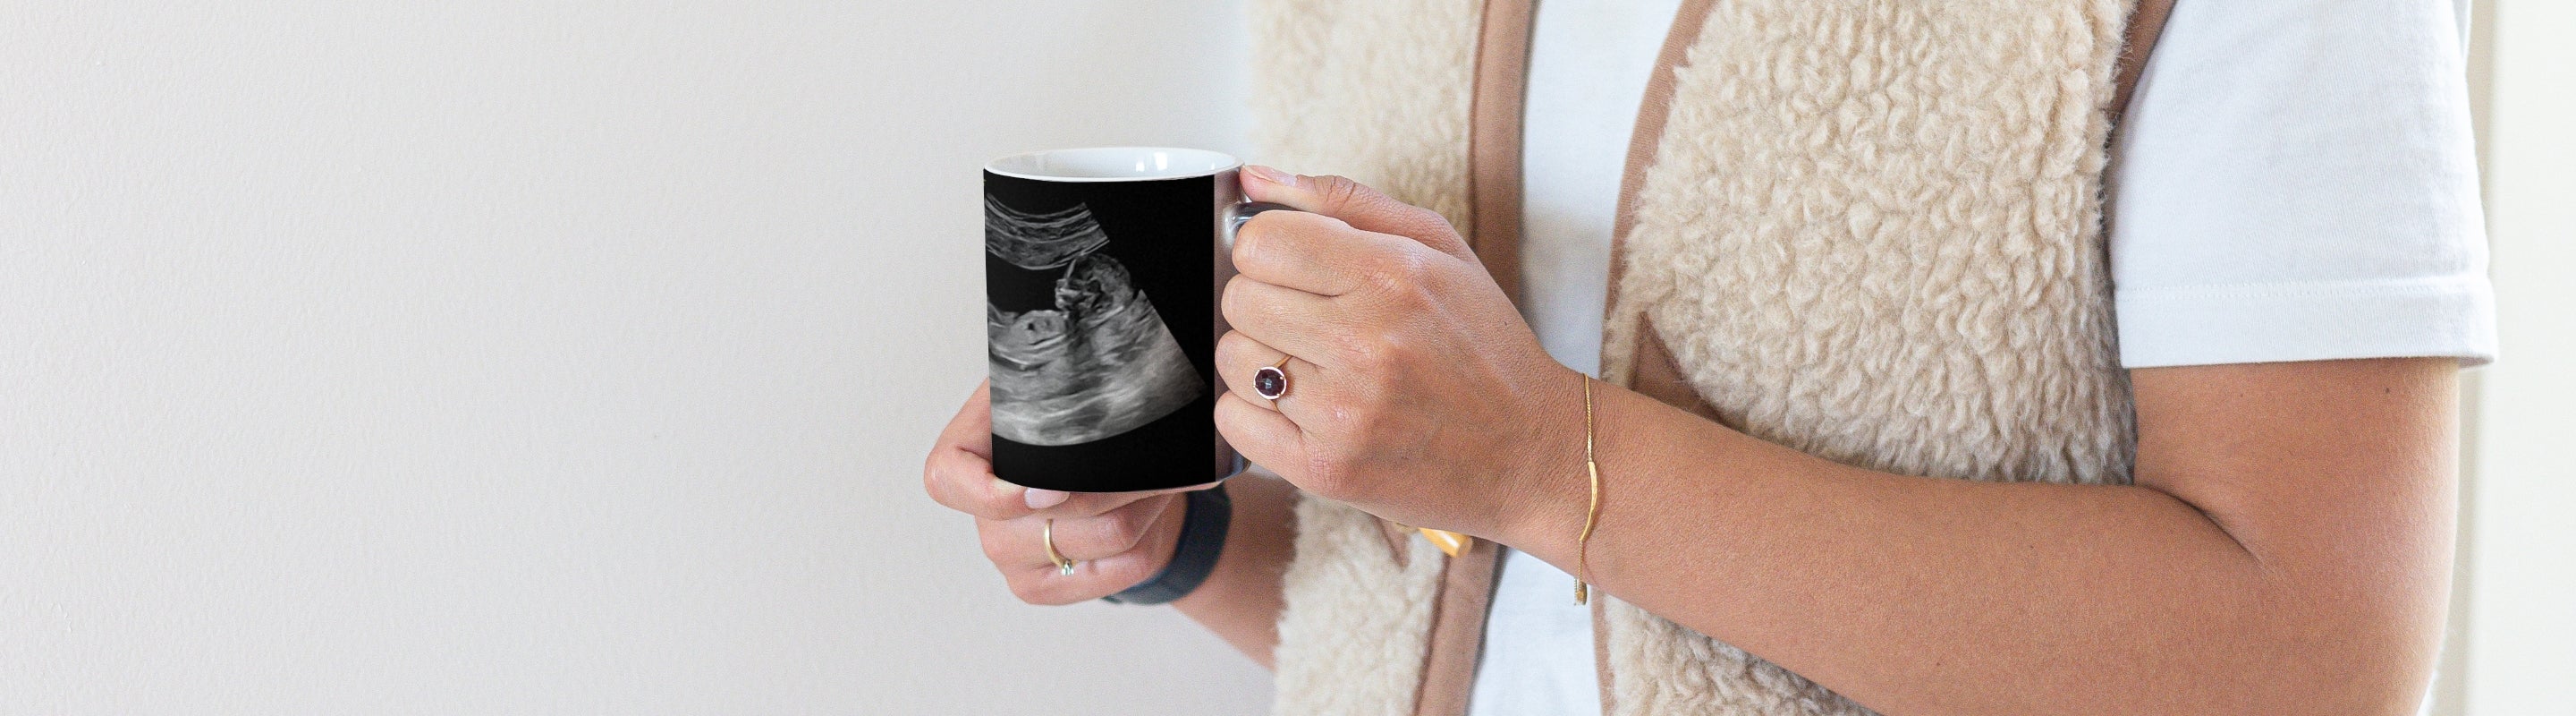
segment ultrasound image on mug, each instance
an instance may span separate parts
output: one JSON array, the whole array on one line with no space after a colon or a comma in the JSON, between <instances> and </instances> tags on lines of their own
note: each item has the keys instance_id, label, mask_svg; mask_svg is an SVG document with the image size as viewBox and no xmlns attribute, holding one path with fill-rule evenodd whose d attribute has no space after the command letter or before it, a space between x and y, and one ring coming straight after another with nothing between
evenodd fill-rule
<instances>
[{"instance_id":1,"label":"ultrasound image on mug","mask_svg":"<svg viewBox=\"0 0 2576 716\"><path fill-rule=\"evenodd\" d=\"M1123 434L1175 412L1208 391L1204 377L1194 370L1178 341L1122 263L1099 250L1112 242L1084 204L1048 213L1024 212L989 198L986 205L986 252L1020 269L1055 274L1052 306L1015 312L987 301L994 435L1028 445L1059 446L1091 442Z\"/></svg>"},{"instance_id":2,"label":"ultrasound image on mug","mask_svg":"<svg viewBox=\"0 0 2576 716\"><path fill-rule=\"evenodd\" d=\"M1120 492L1206 485L1240 471L1242 462L1215 431L1213 414L1217 391L1213 349L1221 328L1214 297L1231 270L1219 249L1229 209L1241 203L1232 157L1193 150L1102 149L1049 152L997 160L985 173L986 306L995 476L1022 486L1081 492ZM1170 165L1173 156L1200 163Z\"/></svg>"}]
</instances>

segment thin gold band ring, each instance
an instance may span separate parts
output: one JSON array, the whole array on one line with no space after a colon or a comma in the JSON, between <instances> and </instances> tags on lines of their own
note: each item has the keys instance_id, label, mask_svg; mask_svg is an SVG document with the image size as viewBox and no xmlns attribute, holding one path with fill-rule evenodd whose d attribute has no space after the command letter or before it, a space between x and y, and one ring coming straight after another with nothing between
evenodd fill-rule
<instances>
[{"instance_id":1,"label":"thin gold band ring","mask_svg":"<svg viewBox=\"0 0 2576 716\"><path fill-rule=\"evenodd\" d=\"M1053 520L1049 519L1044 522L1043 541L1048 558L1057 567L1059 575L1069 576L1073 573L1078 562L1066 558L1059 553L1052 541L1052 532Z\"/></svg>"}]
</instances>

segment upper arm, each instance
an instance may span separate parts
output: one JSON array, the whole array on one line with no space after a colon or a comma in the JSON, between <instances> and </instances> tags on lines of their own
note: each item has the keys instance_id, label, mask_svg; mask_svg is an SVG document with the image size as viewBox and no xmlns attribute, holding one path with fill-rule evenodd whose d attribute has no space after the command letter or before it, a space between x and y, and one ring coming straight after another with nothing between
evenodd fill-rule
<instances>
[{"instance_id":1,"label":"upper arm","mask_svg":"<svg viewBox=\"0 0 2576 716\"><path fill-rule=\"evenodd\" d=\"M2178 3L2131 105L2108 179L2115 215L2108 237L2122 362L2131 368L2137 423L2136 483L2194 507L2259 565L2259 634L2348 681L2326 692L2346 700L2336 712L2375 711L2417 689L2436 649L2447 595L2454 526L2459 365L2493 357L2495 340L2463 65L2451 6L2410 0L2291 0L2267 3Z\"/></svg>"},{"instance_id":2,"label":"upper arm","mask_svg":"<svg viewBox=\"0 0 2576 716\"><path fill-rule=\"evenodd\" d=\"M2447 597L2456 501L2458 360L2451 358L2383 358L2147 368L2132 371L2138 434L2135 480L2141 486L2167 493L2197 508L2262 565L2280 626L2310 644L2318 654L2353 657L2353 684L2402 684L2431 668Z\"/></svg>"}]
</instances>

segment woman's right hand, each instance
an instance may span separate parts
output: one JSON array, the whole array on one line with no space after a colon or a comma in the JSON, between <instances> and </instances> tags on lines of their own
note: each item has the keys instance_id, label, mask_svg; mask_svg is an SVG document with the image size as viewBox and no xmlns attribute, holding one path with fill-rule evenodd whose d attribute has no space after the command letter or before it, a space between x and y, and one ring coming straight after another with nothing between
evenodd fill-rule
<instances>
[{"instance_id":1,"label":"woman's right hand","mask_svg":"<svg viewBox=\"0 0 2576 716\"><path fill-rule=\"evenodd\" d=\"M991 468L990 384L980 385L940 435L925 464L925 489L936 502L974 517L984 553L1004 577L1015 596L1030 604L1059 605L1086 601L1118 593L1157 575L1172 558L1186 507L1181 491L1114 493L1073 493L1020 487L997 478ZM1053 542L1058 554L1079 563L1070 575L1063 574L1048 556L1044 540L1048 520L1053 520Z\"/></svg>"}]
</instances>

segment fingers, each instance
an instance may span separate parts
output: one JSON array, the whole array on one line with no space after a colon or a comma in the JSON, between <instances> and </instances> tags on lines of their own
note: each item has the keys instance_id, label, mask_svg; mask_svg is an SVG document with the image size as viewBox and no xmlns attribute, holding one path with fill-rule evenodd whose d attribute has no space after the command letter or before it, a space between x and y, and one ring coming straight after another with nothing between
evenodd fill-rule
<instances>
[{"instance_id":1,"label":"fingers","mask_svg":"<svg viewBox=\"0 0 2576 716\"><path fill-rule=\"evenodd\" d=\"M1420 249L1405 237L1358 230L1340 219L1313 213L1294 211L1273 211L1255 215L1237 234L1229 257L1238 273L1269 283L1324 296L1344 295L1362 288L1373 257Z\"/></svg>"},{"instance_id":2,"label":"fingers","mask_svg":"<svg viewBox=\"0 0 2576 716\"><path fill-rule=\"evenodd\" d=\"M1089 561L1107 558L1138 548L1165 514L1179 511L1172 508L1185 498L1179 495L1161 495L1131 503L1091 517L1053 519L1053 542L1059 555L1075 561ZM996 524L998 530L1003 532L1008 554L994 555L996 563L1025 567L1042 565L1052 567L1044 548L1048 518L1033 516Z\"/></svg>"},{"instance_id":3,"label":"fingers","mask_svg":"<svg viewBox=\"0 0 2576 716\"><path fill-rule=\"evenodd\" d=\"M1259 281L1246 276L1239 276L1228 282L1220 301L1220 309L1231 328L1270 348L1314 362L1328 364L1335 348L1332 337L1343 334L1329 326L1337 312L1332 299Z\"/></svg>"},{"instance_id":4,"label":"fingers","mask_svg":"<svg viewBox=\"0 0 2576 716\"><path fill-rule=\"evenodd\" d=\"M1112 595L1150 579L1169 563L1170 554L1155 554L1148 550L1137 550L1107 558L1079 562L1071 575L1062 574L1051 564L1006 571L1004 576L1013 594L1024 602L1035 605L1056 606L1085 602Z\"/></svg>"},{"instance_id":5,"label":"fingers","mask_svg":"<svg viewBox=\"0 0 2576 716\"><path fill-rule=\"evenodd\" d=\"M1023 488L1001 480L992 474L990 463L990 391L989 382L979 385L959 412L942 431L925 463L924 490L941 505L985 519L1011 519L1031 512Z\"/></svg>"},{"instance_id":6,"label":"fingers","mask_svg":"<svg viewBox=\"0 0 2576 716\"><path fill-rule=\"evenodd\" d=\"M1250 404L1265 410L1282 410L1297 397L1293 379L1318 376L1322 371L1320 366L1289 356L1238 331L1231 331L1221 337L1215 353L1215 366L1226 382L1229 391L1243 395ZM1278 366L1292 378L1290 390L1276 401L1260 397L1253 385L1253 375L1262 368Z\"/></svg>"},{"instance_id":7,"label":"fingers","mask_svg":"<svg viewBox=\"0 0 2576 716\"><path fill-rule=\"evenodd\" d=\"M1011 521L978 520L978 528L986 556L999 568L1015 595L1032 604L1070 604L1114 594L1152 577L1169 561L1184 511L1180 496L1165 493L1094 517L1053 520L1053 543L1058 554L1077 563L1071 575L1063 573L1047 555L1047 519L1035 516Z\"/></svg>"},{"instance_id":8,"label":"fingers","mask_svg":"<svg viewBox=\"0 0 2576 716\"><path fill-rule=\"evenodd\" d=\"M1406 237L1457 258L1473 261L1473 254L1457 231L1438 213L1400 201L1354 181L1338 176L1303 177L1266 166L1250 165L1242 171L1245 193L1253 200L1283 204L1304 211L1338 219L1359 230Z\"/></svg>"},{"instance_id":9,"label":"fingers","mask_svg":"<svg viewBox=\"0 0 2576 716\"><path fill-rule=\"evenodd\" d=\"M1172 494L1172 490L1114 493L1073 493L1022 487L993 476L988 461L960 450L945 455L935 452L925 478L925 487L936 503L981 519L1010 520L1033 516L1044 518L1082 518L1096 516L1152 496Z\"/></svg>"},{"instance_id":10,"label":"fingers","mask_svg":"<svg viewBox=\"0 0 2576 716\"><path fill-rule=\"evenodd\" d=\"M990 384L988 380L979 383L962 408L943 429L938 441L939 446L960 448L978 457L990 459L991 441Z\"/></svg>"},{"instance_id":11,"label":"fingers","mask_svg":"<svg viewBox=\"0 0 2576 716\"><path fill-rule=\"evenodd\" d=\"M1003 480L993 474L990 461L990 392L988 383L980 386L940 435L925 463L924 489L938 504L987 520L1009 520L1040 513L1050 517L1090 517L1156 494L1167 494L1171 491L1132 493L1073 493L1027 488Z\"/></svg>"},{"instance_id":12,"label":"fingers","mask_svg":"<svg viewBox=\"0 0 2576 716\"><path fill-rule=\"evenodd\" d=\"M1309 463L1302 433L1297 424L1281 414L1253 404L1246 394L1228 392L1219 397L1214 413L1217 428L1230 444L1248 460L1284 475L1304 475L1303 467Z\"/></svg>"}]
</instances>

